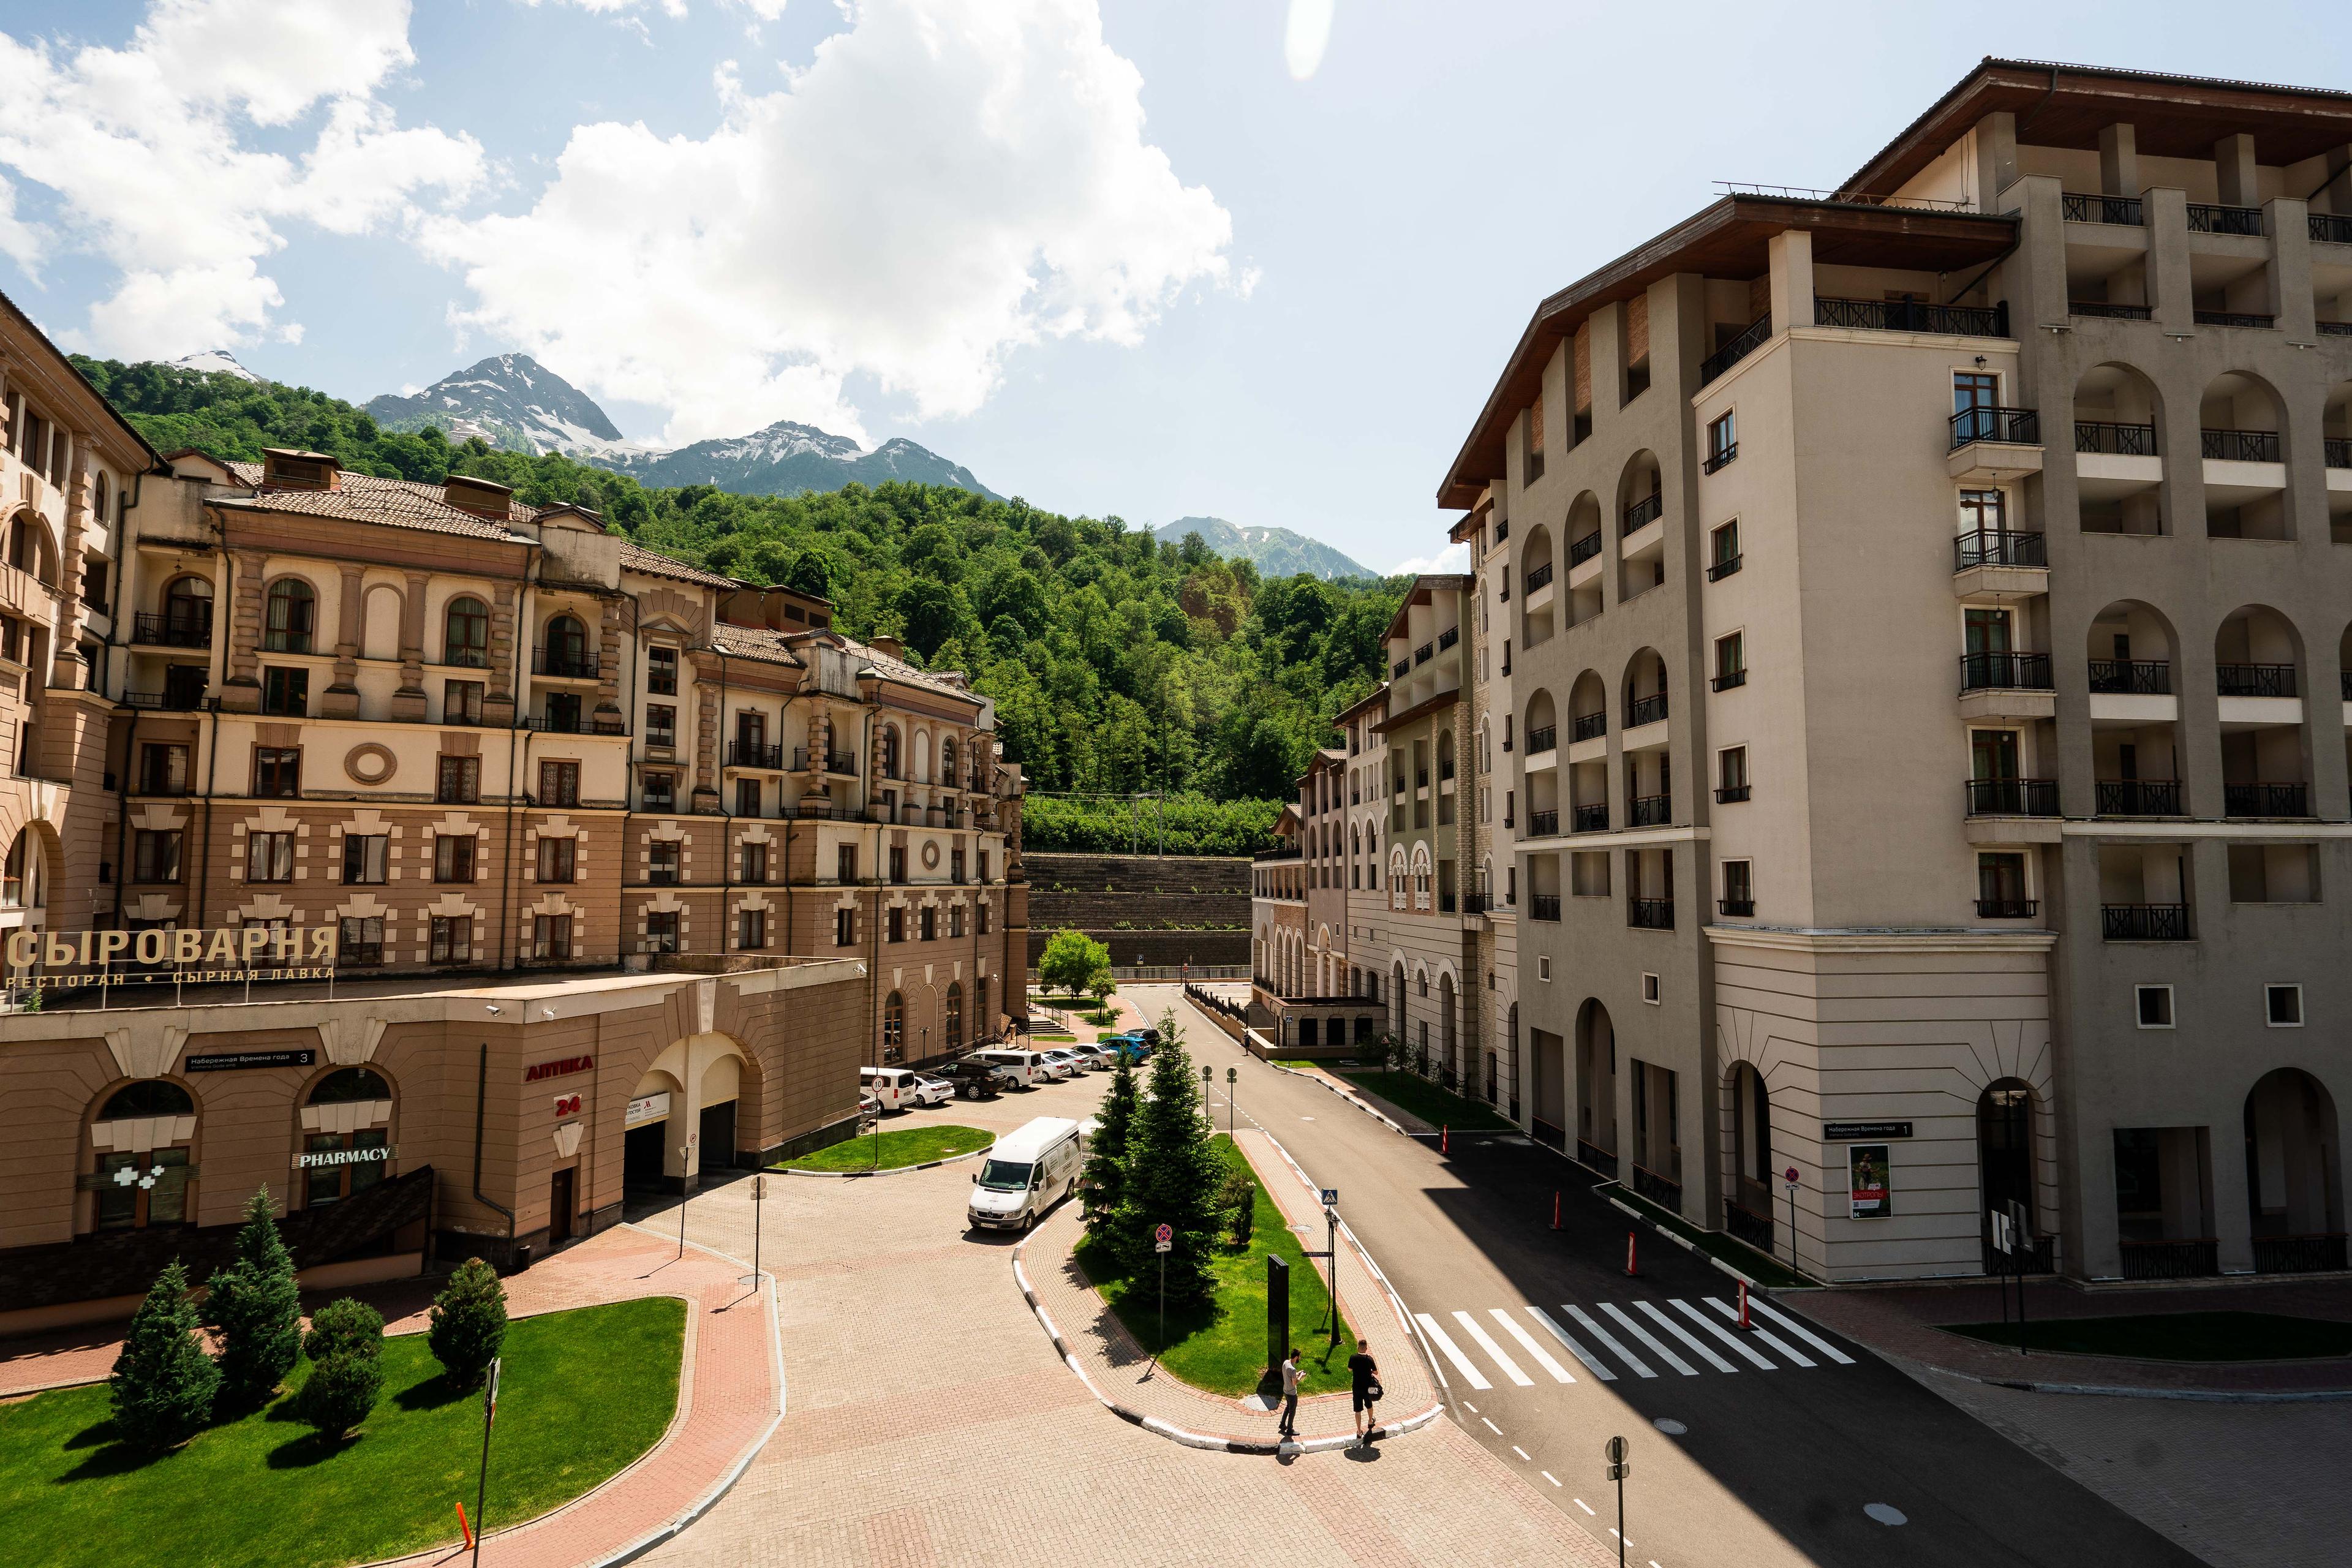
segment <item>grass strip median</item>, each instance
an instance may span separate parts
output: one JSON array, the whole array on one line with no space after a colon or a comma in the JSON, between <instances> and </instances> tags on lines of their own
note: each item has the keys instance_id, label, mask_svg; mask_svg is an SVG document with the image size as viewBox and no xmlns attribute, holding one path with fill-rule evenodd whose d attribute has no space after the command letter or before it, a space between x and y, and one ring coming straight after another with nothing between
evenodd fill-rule
<instances>
[{"instance_id":1,"label":"grass strip median","mask_svg":"<svg viewBox=\"0 0 2352 1568\"><path fill-rule=\"evenodd\" d=\"M1167 1314L1167 1343L1160 1342L1156 1271L1148 1260L1132 1279L1121 1274L1104 1249L1088 1239L1076 1248L1076 1261L1130 1334L1148 1353L1159 1353L1162 1368L1178 1379L1207 1392L1237 1397L1258 1392L1266 1371L1266 1255L1282 1257L1290 1267L1290 1339L1302 1350L1302 1394L1312 1394L1347 1389L1351 1382L1346 1364L1355 1341L1343 1317L1335 1345L1328 1330L1328 1298L1320 1260L1307 1260L1300 1237L1292 1231L1240 1149L1221 1135L1213 1142L1229 1167L1248 1174L1255 1189L1252 1238L1244 1247L1221 1247L1213 1265L1218 1286L1211 1306Z\"/></svg>"},{"instance_id":2,"label":"grass strip median","mask_svg":"<svg viewBox=\"0 0 2352 1568\"><path fill-rule=\"evenodd\" d=\"M2193 1362L2243 1362L2332 1358L2352 1354L2352 1322L2248 1311L2214 1310L2158 1313L2128 1317L2063 1318L2029 1321L2024 1331L2027 1348L2038 1351L2130 1359ZM2015 1323L1946 1324L1948 1331L2005 1347L2017 1346L2021 1333Z\"/></svg>"},{"instance_id":3,"label":"grass strip median","mask_svg":"<svg viewBox=\"0 0 2352 1568\"><path fill-rule=\"evenodd\" d=\"M1701 1251L1733 1267L1760 1285L1778 1289L1818 1286L1819 1282L1723 1232L1703 1230L1679 1215L1619 1184L1603 1187L1604 1194L1637 1211L1643 1216L1690 1242Z\"/></svg>"},{"instance_id":4,"label":"grass strip median","mask_svg":"<svg viewBox=\"0 0 2352 1568\"><path fill-rule=\"evenodd\" d=\"M308 1376L310 1363L298 1364L287 1394L259 1411L211 1426L181 1448L154 1458L115 1442L104 1384L52 1391L0 1407L0 1534L14 1561L56 1568L113 1568L131 1563L205 1563L210 1568L322 1568L393 1557L457 1540L456 1502L473 1511L483 1421L480 1394L451 1386L419 1333L384 1342L383 1400L351 1440L321 1439L292 1415L292 1391ZM598 1485L658 1440L677 1407L685 1305L671 1298L651 1298L518 1320L509 1327L490 1464L488 1523L499 1530L544 1513Z\"/></svg>"},{"instance_id":5,"label":"grass strip median","mask_svg":"<svg viewBox=\"0 0 2352 1568\"><path fill-rule=\"evenodd\" d=\"M1476 1131L1518 1131L1517 1128L1489 1108L1456 1094L1417 1074L1395 1070L1341 1070L1337 1075L1434 1128Z\"/></svg>"},{"instance_id":6,"label":"grass strip median","mask_svg":"<svg viewBox=\"0 0 2352 1568\"><path fill-rule=\"evenodd\" d=\"M847 1173L875 1169L897 1169L970 1153L992 1144L994 1133L959 1125L942 1124L901 1128L853 1138L777 1164L772 1169Z\"/></svg>"}]
</instances>

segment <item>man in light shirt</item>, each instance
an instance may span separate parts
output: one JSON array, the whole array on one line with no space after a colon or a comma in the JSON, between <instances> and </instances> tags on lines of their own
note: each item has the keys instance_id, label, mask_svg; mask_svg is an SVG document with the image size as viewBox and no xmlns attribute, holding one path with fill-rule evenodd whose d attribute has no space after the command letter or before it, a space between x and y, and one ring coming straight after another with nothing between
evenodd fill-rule
<instances>
[{"instance_id":1,"label":"man in light shirt","mask_svg":"<svg viewBox=\"0 0 2352 1568\"><path fill-rule=\"evenodd\" d=\"M1297 1437L1296 1424L1300 1383L1299 1352L1297 1347L1290 1347L1287 1356L1280 1367L1281 1385L1284 1401L1279 1427L1279 1436L1293 1438Z\"/></svg>"}]
</instances>

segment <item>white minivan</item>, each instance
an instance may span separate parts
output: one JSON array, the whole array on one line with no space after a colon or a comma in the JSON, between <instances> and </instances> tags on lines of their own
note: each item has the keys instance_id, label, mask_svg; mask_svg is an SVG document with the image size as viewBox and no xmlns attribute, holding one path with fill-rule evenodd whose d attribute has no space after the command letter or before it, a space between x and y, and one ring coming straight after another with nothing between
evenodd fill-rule
<instances>
[{"instance_id":1,"label":"white minivan","mask_svg":"<svg viewBox=\"0 0 2352 1568\"><path fill-rule=\"evenodd\" d=\"M973 1178L973 1189L968 1208L968 1222L971 1226L1021 1229L1036 1223L1052 1206L1075 1190L1082 1163L1083 1142L1078 1122L1066 1118L1037 1118L996 1142Z\"/></svg>"},{"instance_id":2,"label":"white minivan","mask_svg":"<svg viewBox=\"0 0 2352 1568\"><path fill-rule=\"evenodd\" d=\"M1013 1048L994 1048L973 1053L974 1058L989 1062L1010 1070L1023 1087L1034 1087L1055 1081L1055 1075L1041 1052Z\"/></svg>"},{"instance_id":3,"label":"white minivan","mask_svg":"<svg viewBox=\"0 0 2352 1568\"><path fill-rule=\"evenodd\" d=\"M875 1096L880 1110L887 1111L913 1109L926 1102L922 1081L918 1075L907 1069L895 1068L860 1068L860 1086Z\"/></svg>"}]
</instances>

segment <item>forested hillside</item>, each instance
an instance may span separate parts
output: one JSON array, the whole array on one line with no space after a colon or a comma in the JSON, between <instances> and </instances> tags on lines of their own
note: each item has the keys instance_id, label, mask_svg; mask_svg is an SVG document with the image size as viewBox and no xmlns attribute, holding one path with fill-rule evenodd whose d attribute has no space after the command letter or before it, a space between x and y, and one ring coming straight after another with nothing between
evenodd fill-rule
<instances>
[{"instance_id":1,"label":"forested hillside","mask_svg":"<svg viewBox=\"0 0 2352 1568\"><path fill-rule=\"evenodd\" d=\"M470 441L454 447L436 431L386 433L362 409L307 389L77 356L76 363L161 451L193 445L224 458L257 458L264 446L298 446L331 453L356 471L432 481L453 470L512 485L526 500L592 506L644 546L757 583L783 583L832 598L850 635L898 634L925 665L966 668L978 689L996 698L1003 742L1039 791L1192 790L1217 801L1282 800L1339 710L1371 689L1381 675L1381 638L1402 585L1261 578L1251 563L1161 542L1116 518L1072 518L947 487L896 483L787 497L731 495L702 485L657 489L554 453L532 458ZM1047 813L1084 837L1087 812ZM1215 833L1224 852L1235 851L1227 817Z\"/></svg>"}]
</instances>

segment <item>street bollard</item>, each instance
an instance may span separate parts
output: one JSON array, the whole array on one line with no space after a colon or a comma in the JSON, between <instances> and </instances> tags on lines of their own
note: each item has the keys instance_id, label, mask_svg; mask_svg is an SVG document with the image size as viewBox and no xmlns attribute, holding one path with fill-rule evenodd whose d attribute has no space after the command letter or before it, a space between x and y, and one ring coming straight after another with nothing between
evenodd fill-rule
<instances>
[{"instance_id":1,"label":"street bollard","mask_svg":"<svg viewBox=\"0 0 2352 1568\"><path fill-rule=\"evenodd\" d=\"M1561 1194L1556 1188L1554 1206L1550 1229L1556 1232L1561 1229Z\"/></svg>"},{"instance_id":2,"label":"street bollard","mask_svg":"<svg viewBox=\"0 0 2352 1568\"><path fill-rule=\"evenodd\" d=\"M1441 1125L1441 1154L1450 1153L1450 1128Z\"/></svg>"},{"instance_id":3,"label":"street bollard","mask_svg":"<svg viewBox=\"0 0 2352 1568\"><path fill-rule=\"evenodd\" d=\"M1627 1237L1625 1273L1627 1277L1638 1277L1636 1263L1636 1232L1629 1230Z\"/></svg>"},{"instance_id":4,"label":"street bollard","mask_svg":"<svg viewBox=\"0 0 2352 1568\"><path fill-rule=\"evenodd\" d=\"M1749 1316L1748 1282L1742 1279L1738 1283L1738 1325L1742 1331L1753 1331L1756 1326Z\"/></svg>"}]
</instances>

